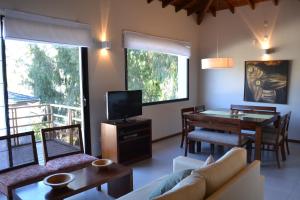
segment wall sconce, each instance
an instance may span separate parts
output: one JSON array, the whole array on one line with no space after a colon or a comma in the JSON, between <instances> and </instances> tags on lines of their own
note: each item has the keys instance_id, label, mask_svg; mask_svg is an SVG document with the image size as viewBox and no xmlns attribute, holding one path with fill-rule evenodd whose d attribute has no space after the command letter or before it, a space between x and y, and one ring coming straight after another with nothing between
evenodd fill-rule
<instances>
[{"instance_id":1,"label":"wall sconce","mask_svg":"<svg viewBox=\"0 0 300 200\"><path fill-rule=\"evenodd\" d=\"M108 50L111 49L111 41L100 41L99 43L99 47L100 49L104 49Z\"/></svg>"}]
</instances>

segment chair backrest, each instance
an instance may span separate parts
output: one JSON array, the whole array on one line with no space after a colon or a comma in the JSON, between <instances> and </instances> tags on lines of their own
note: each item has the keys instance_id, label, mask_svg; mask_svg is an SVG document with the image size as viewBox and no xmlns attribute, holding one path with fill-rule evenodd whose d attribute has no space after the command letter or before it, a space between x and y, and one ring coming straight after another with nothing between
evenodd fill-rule
<instances>
[{"instance_id":1,"label":"chair backrest","mask_svg":"<svg viewBox=\"0 0 300 200\"><path fill-rule=\"evenodd\" d=\"M276 137L276 142L279 143L280 139L280 137L281 135L283 139L285 135L285 134L288 121L288 114L286 114L280 117L278 127L276 129L277 139Z\"/></svg>"},{"instance_id":2,"label":"chair backrest","mask_svg":"<svg viewBox=\"0 0 300 200\"><path fill-rule=\"evenodd\" d=\"M209 129L216 131L222 131L226 132L223 134L227 134L229 133L233 134L237 134L239 138L239 142L240 144L242 138L241 129L241 120L237 118L222 118L210 116L201 115L195 114L196 115L191 115L187 116L186 121L188 129L189 130L193 129L193 127L199 127Z\"/></svg>"},{"instance_id":3,"label":"chair backrest","mask_svg":"<svg viewBox=\"0 0 300 200\"><path fill-rule=\"evenodd\" d=\"M284 136L287 137L288 137L288 133L289 127L291 116L291 111L290 111L285 115L287 115L286 118L287 116L286 123Z\"/></svg>"},{"instance_id":4,"label":"chair backrest","mask_svg":"<svg viewBox=\"0 0 300 200\"><path fill-rule=\"evenodd\" d=\"M243 105L231 105L231 110L236 110L245 112L254 113L266 114L271 113L276 113L276 107L260 106Z\"/></svg>"},{"instance_id":5,"label":"chair backrest","mask_svg":"<svg viewBox=\"0 0 300 200\"><path fill-rule=\"evenodd\" d=\"M35 140L34 131L29 131L31 132L26 132L14 135L2 136L0 138L0 173L27 166L35 164L38 164L38 159Z\"/></svg>"},{"instance_id":6,"label":"chair backrest","mask_svg":"<svg viewBox=\"0 0 300 200\"><path fill-rule=\"evenodd\" d=\"M183 132L186 126L185 122L184 115L185 114L196 112L200 112L205 111L205 105L198 105L200 106L190 107L183 108L182 107L181 112L182 128Z\"/></svg>"},{"instance_id":7,"label":"chair backrest","mask_svg":"<svg viewBox=\"0 0 300 200\"><path fill-rule=\"evenodd\" d=\"M44 151L45 162L56 158L75 154L82 153L83 153L83 145L81 129L81 124L64 126L59 127L47 128L41 130L42 134L43 147Z\"/></svg>"},{"instance_id":8,"label":"chair backrest","mask_svg":"<svg viewBox=\"0 0 300 200\"><path fill-rule=\"evenodd\" d=\"M198 105L200 106L195 106L194 109L195 112L202 112L206 110L205 105Z\"/></svg>"}]
</instances>

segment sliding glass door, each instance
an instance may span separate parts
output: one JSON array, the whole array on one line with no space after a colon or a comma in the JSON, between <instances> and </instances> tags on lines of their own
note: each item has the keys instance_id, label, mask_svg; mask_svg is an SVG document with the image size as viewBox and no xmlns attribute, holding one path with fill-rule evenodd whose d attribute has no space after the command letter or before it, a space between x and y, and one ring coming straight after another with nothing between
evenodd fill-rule
<instances>
[{"instance_id":1,"label":"sliding glass door","mask_svg":"<svg viewBox=\"0 0 300 200\"><path fill-rule=\"evenodd\" d=\"M86 153L90 153L90 143L89 116L87 73L87 48L74 45L67 45L48 42L43 42L13 38L4 39L2 31L1 40L2 44L1 49L1 62L0 93L1 97L0 102L0 135L15 134L33 130L38 142L42 139L40 131L42 128L78 124L82 124L83 136ZM41 145L42 144L38 143L38 153L42 154ZM43 156L40 155L41 163Z\"/></svg>"},{"instance_id":2,"label":"sliding glass door","mask_svg":"<svg viewBox=\"0 0 300 200\"><path fill-rule=\"evenodd\" d=\"M7 114L6 116L7 111L5 93L5 76L4 76L6 73L5 68L4 64L5 66L4 57L5 53L1 50L4 49L3 27L3 21L1 16L1 19L0 24L1 22L0 29L0 137L3 136L7 135Z\"/></svg>"}]
</instances>

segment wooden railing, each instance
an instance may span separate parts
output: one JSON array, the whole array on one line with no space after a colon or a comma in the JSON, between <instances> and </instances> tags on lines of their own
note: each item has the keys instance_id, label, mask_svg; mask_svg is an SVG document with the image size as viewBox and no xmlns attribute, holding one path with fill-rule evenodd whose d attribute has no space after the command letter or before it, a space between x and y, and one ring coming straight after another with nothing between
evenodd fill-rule
<instances>
[{"instance_id":1,"label":"wooden railing","mask_svg":"<svg viewBox=\"0 0 300 200\"><path fill-rule=\"evenodd\" d=\"M29 105L19 106L9 105L9 118L10 122L11 134L17 134L24 131L33 130L35 126L48 127L77 124L77 123L81 123L81 107L76 107L63 105L51 104L40 104L36 105Z\"/></svg>"}]
</instances>

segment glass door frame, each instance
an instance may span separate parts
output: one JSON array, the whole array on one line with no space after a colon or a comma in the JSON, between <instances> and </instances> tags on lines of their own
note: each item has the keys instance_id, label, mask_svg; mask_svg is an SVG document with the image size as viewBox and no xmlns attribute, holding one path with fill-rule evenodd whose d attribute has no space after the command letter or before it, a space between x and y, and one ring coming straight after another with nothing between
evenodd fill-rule
<instances>
[{"instance_id":1,"label":"glass door frame","mask_svg":"<svg viewBox=\"0 0 300 200\"><path fill-rule=\"evenodd\" d=\"M88 66L88 48L86 47L82 47L80 48L81 56L81 80L82 100L81 104L83 108L83 116L82 114L83 119L84 145L86 154L91 154L91 143L90 122L89 103L89 99ZM1 41L2 59L2 65L4 93L5 115L7 135L10 135L9 110L8 101L8 92L7 77L6 54L5 50L6 50L5 46L4 31L4 20L5 16L1 15L0 18Z\"/></svg>"}]
</instances>

